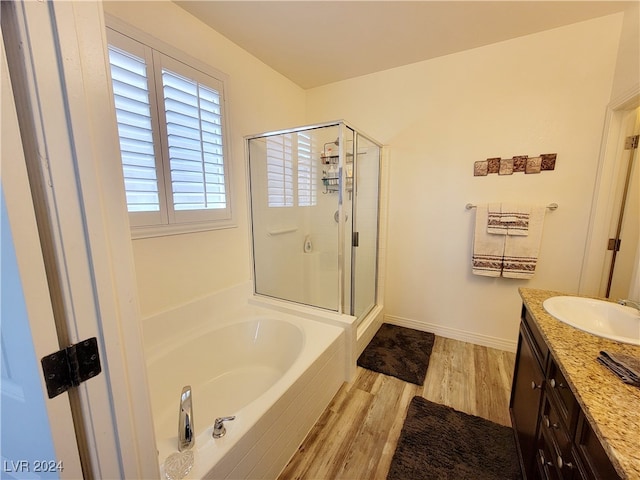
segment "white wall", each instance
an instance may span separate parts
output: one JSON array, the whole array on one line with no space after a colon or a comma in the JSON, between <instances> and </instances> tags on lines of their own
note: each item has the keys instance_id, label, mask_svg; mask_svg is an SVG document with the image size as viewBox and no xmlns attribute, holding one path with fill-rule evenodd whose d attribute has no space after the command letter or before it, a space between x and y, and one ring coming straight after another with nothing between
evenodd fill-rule
<instances>
[{"instance_id":1,"label":"white wall","mask_svg":"<svg viewBox=\"0 0 640 480\"><path fill-rule=\"evenodd\" d=\"M605 111L611 95L623 16L617 14L321 87L308 91L307 114L309 122L343 117L390 147L390 173L385 308L387 320L446 335L504 348L515 348L521 301L516 288L531 287L577 292ZM538 204L557 202L561 208L547 214L536 278L529 280L479 277L471 275L470 258L475 211L464 210L466 202L483 203L491 201L517 201ZM556 170L533 175L525 175L473 177L473 161L499 156L508 158L514 155L536 156L542 153L558 153Z\"/></svg>"},{"instance_id":2,"label":"white wall","mask_svg":"<svg viewBox=\"0 0 640 480\"><path fill-rule=\"evenodd\" d=\"M246 193L244 136L303 124L305 119L305 92L300 88L171 2L127 2L104 2L105 12L225 73L230 77L227 86L227 109L230 119L229 130L231 134L231 178L234 197L232 206L237 224L236 228L199 233L137 240L133 241L140 304L143 317L168 309L231 286L247 282L251 276L250 265Z\"/></svg>"},{"instance_id":3,"label":"white wall","mask_svg":"<svg viewBox=\"0 0 640 480\"><path fill-rule=\"evenodd\" d=\"M611 98L614 100L626 95L638 87L640 71L640 2L628 2L627 10L625 11L620 40L620 47L618 51L616 70Z\"/></svg>"}]
</instances>

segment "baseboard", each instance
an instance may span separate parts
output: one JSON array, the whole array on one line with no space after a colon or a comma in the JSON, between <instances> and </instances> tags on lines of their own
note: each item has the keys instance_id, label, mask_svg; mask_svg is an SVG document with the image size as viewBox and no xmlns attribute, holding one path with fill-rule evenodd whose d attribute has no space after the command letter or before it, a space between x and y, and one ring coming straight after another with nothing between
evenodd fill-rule
<instances>
[{"instance_id":1,"label":"baseboard","mask_svg":"<svg viewBox=\"0 0 640 480\"><path fill-rule=\"evenodd\" d=\"M435 335L453 339L510 352L516 352L517 346L517 340L509 341L504 339L453 328L421 321L385 314L383 322L422 331L434 333Z\"/></svg>"}]
</instances>

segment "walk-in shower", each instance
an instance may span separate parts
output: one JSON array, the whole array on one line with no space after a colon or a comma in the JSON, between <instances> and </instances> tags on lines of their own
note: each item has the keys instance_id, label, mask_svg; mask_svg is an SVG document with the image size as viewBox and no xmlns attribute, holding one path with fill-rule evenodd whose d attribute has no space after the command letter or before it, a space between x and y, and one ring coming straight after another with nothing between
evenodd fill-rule
<instances>
[{"instance_id":1,"label":"walk-in shower","mask_svg":"<svg viewBox=\"0 0 640 480\"><path fill-rule=\"evenodd\" d=\"M249 167L255 293L347 314L362 318L376 305L379 207L379 181L382 146L343 121L303 127L246 137Z\"/></svg>"}]
</instances>

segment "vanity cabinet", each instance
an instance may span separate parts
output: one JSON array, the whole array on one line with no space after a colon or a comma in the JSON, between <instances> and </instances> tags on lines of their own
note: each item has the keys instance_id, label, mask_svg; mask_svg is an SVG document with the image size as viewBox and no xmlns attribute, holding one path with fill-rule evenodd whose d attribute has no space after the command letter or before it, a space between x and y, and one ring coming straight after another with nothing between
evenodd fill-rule
<instances>
[{"instance_id":1,"label":"vanity cabinet","mask_svg":"<svg viewBox=\"0 0 640 480\"><path fill-rule=\"evenodd\" d=\"M544 385L544 373L548 351L541 351L539 343L534 339L528 322L522 321L520 326L517 353L510 402L510 409L512 424L515 428L516 442L519 448L521 467L524 472L530 472L533 467L534 455L537 449L537 438L539 419L533 412L538 412L542 398ZM527 478L531 477L527 473Z\"/></svg>"},{"instance_id":2,"label":"vanity cabinet","mask_svg":"<svg viewBox=\"0 0 640 480\"><path fill-rule=\"evenodd\" d=\"M571 480L620 479L584 415L567 382L529 312L523 305L510 403L510 411L521 467L525 479L554 479Z\"/></svg>"}]
</instances>

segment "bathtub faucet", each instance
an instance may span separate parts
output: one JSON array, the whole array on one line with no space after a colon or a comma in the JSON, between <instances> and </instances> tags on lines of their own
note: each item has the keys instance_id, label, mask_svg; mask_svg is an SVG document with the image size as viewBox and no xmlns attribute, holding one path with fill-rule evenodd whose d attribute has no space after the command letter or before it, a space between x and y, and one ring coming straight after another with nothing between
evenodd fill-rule
<instances>
[{"instance_id":1,"label":"bathtub faucet","mask_svg":"<svg viewBox=\"0 0 640 480\"><path fill-rule=\"evenodd\" d=\"M178 428L178 450L183 451L192 448L195 441L195 434L193 422L193 412L191 390L191 386L185 386L182 391L180 399L179 419Z\"/></svg>"},{"instance_id":2,"label":"bathtub faucet","mask_svg":"<svg viewBox=\"0 0 640 480\"><path fill-rule=\"evenodd\" d=\"M638 301L627 299L622 299L617 301L620 305L629 306L635 308L640 312L640 302Z\"/></svg>"}]
</instances>

